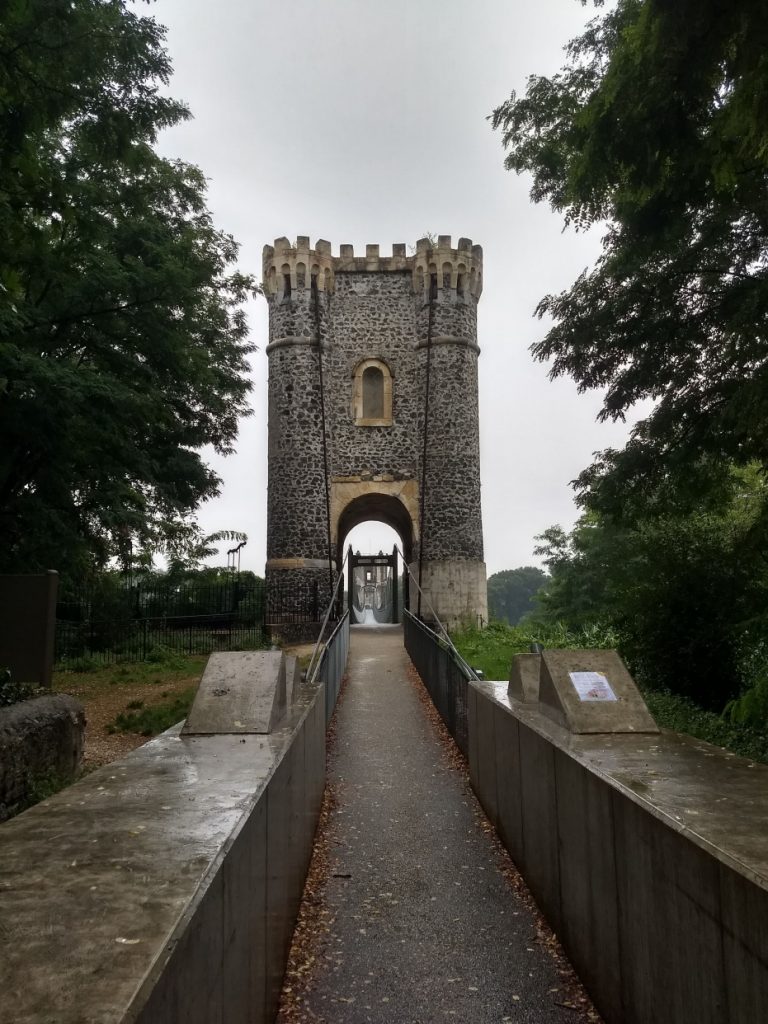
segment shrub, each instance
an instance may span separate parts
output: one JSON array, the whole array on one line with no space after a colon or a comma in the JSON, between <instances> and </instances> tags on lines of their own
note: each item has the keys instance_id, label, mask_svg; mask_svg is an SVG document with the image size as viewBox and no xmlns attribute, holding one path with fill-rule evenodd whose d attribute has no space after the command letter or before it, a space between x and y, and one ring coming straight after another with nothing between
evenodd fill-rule
<instances>
[{"instance_id":1,"label":"shrub","mask_svg":"<svg viewBox=\"0 0 768 1024\"><path fill-rule=\"evenodd\" d=\"M12 675L9 669L4 668L0 670L0 707L7 706L29 699L35 694L37 688L29 684L23 683L13 680Z\"/></svg>"}]
</instances>

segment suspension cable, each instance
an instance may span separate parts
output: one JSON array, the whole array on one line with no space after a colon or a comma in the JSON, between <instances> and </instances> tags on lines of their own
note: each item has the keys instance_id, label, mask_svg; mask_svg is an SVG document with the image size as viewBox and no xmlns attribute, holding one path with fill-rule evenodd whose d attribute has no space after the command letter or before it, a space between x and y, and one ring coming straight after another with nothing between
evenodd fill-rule
<instances>
[{"instance_id":1,"label":"suspension cable","mask_svg":"<svg viewBox=\"0 0 768 1024\"><path fill-rule=\"evenodd\" d=\"M430 275L426 363L424 415L421 492L420 507L419 566L418 586L417 617L421 619L423 562L424 548L424 529L425 521L428 439L429 406L432 339L434 323L434 300L437 287L437 276Z\"/></svg>"},{"instance_id":2,"label":"suspension cable","mask_svg":"<svg viewBox=\"0 0 768 1024\"><path fill-rule=\"evenodd\" d=\"M479 679L476 671L469 665L457 649L454 644L447 630L438 617L428 597L424 594L424 599L430 610L439 631L430 630L450 647L456 658L466 671L469 678ZM418 582L413 575L400 549L398 548L409 576L417 587L421 597L421 588ZM404 614L412 615L407 609L404 609Z\"/></svg>"},{"instance_id":3,"label":"suspension cable","mask_svg":"<svg viewBox=\"0 0 768 1024\"><path fill-rule=\"evenodd\" d=\"M317 278L313 275L310 280L313 299L313 304L315 327L315 334L318 358L322 438L323 442L323 453L326 513L329 583L329 595L334 593L331 529L330 489L326 424L322 351L322 342L320 328L319 292L317 285Z\"/></svg>"}]
</instances>

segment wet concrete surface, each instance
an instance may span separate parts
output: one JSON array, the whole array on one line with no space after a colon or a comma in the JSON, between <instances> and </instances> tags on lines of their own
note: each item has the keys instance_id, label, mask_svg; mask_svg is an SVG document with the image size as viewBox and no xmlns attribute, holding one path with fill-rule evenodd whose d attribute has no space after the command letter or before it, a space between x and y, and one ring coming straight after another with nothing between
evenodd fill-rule
<instances>
[{"instance_id":1,"label":"wet concrete surface","mask_svg":"<svg viewBox=\"0 0 768 1024\"><path fill-rule=\"evenodd\" d=\"M125 1021L201 1024L221 1022L224 1003L228 1020L262 1020L272 997L262 992L257 1006L242 979L254 973L240 962L253 955L278 991L306 866L297 859L310 851L322 783L324 712L321 697L307 690L271 735L180 737L179 726L23 813L0 827L0 1024L118 1024ZM156 1011L150 999L168 990L169 1002ZM258 947L248 933L260 926L264 937ZM304 728L313 715L312 748ZM306 755L313 791L303 777ZM146 1016L142 1012L145 998L153 1008ZM174 951L183 948L185 954L174 961Z\"/></svg>"},{"instance_id":2,"label":"wet concrete surface","mask_svg":"<svg viewBox=\"0 0 768 1024\"><path fill-rule=\"evenodd\" d=\"M536 706L509 700L506 682L482 681L471 685L554 746L598 776L639 806L729 867L738 871L768 891L768 767L690 736L663 730L660 734L572 735L540 713Z\"/></svg>"},{"instance_id":3,"label":"wet concrete surface","mask_svg":"<svg viewBox=\"0 0 768 1024\"><path fill-rule=\"evenodd\" d=\"M334 822L336 849L324 899L333 919L306 1002L310 1017L333 1024L429 1024L446 1021L569 1024L583 1020L580 1014L557 1004L566 999L555 959L537 939L537 922L503 876L492 839L479 825L479 807L463 772L452 766L407 674L409 665L400 627L365 628L353 626L346 693L338 712L336 754L329 767L329 780L337 790L338 804Z\"/></svg>"}]
</instances>

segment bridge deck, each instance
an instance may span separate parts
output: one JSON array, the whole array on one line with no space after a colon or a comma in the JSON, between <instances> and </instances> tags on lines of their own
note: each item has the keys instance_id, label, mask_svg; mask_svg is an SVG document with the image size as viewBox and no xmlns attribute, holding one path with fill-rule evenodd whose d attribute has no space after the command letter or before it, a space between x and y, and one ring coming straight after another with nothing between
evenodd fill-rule
<instances>
[{"instance_id":1,"label":"bridge deck","mask_svg":"<svg viewBox=\"0 0 768 1024\"><path fill-rule=\"evenodd\" d=\"M295 975L289 979L293 994L281 1021L326 1021L330 1024L429 1024L440 1021L576 1024L588 1018L566 1006L570 994L554 957L537 937L537 922L503 874L504 862L483 824L485 820L462 769L456 769L421 703L399 627L353 627L347 689L338 710L336 750L329 766L329 780L338 798L329 826L332 851L324 899L330 925L320 944L317 966L299 993Z\"/></svg>"}]
</instances>

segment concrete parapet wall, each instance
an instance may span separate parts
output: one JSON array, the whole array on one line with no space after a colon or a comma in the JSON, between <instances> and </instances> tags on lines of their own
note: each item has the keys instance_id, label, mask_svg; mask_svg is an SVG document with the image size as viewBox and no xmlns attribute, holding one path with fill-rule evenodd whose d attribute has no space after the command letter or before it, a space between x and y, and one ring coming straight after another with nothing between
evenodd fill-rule
<instances>
[{"instance_id":1,"label":"concrete parapet wall","mask_svg":"<svg viewBox=\"0 0 768 1024\"><path fill-rule=\"evenodd\" d=\"M18 805L24 805L29 799L34 787L42 783L64 783L74 778L81 767L84 746L85 718L83 706L75 699L66 695L46 695L0 709L0 822L4 821Z\"/></svg>"},{"instance_id":2,"label":"concrete parapet wall","mask_svg":"<svg viewBox=\"0 0 768 1024\"><path fill-rule=\"evenodd\" d=\"M541 908L558 935L607 1024L754 1024L768 1019L768 769L711 746L677 734L572 736L532 706L507 699L507 683L469 683L469 757L472 785Z\"/></svg>"},{"instance_id":3,"label":"concrete parapet wall","mask_svg":"<svg viewBox=\"0 0 768 1024\"><path fill-rule=\"evenodd\" d=\"M259 1024L273 1020L322 800L325 774L325 688L303 689L275 732L268 735L180 737L178 727L1 826L0 836L0 961L3 965L3 997L0 1003L0 1024L172 1024Z\"/></svg>"}]
</instances>

